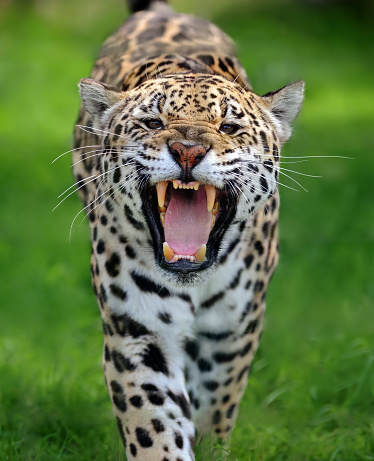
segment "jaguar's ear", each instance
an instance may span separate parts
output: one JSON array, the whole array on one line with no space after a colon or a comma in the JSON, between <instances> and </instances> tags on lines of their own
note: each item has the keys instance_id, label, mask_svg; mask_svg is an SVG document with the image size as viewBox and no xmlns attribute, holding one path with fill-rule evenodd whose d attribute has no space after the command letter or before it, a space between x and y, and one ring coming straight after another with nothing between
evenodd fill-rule
<instances>
[{"instance_id":1,"label":"jaguar's ear","mask_svg":"<svg viewBox=\"0 0 374 461\"><path fill-rule=\"evenodd\" d=\"M298 82L288 85L274 92L268 93L261 97L266 106L271 112L279 123L277 127L278 134L282 143L288 140L291 134L291 124L300 111L304 95L304 89L305 85L303 81L298 81Z\"/></svg>"},{"instance_id":2,"label":"jaguar's ear","mask_svg":"<svg viewBox=\"0 0 374 461\"><path fill-rule=\"evenodd\" d=\"M123 92L113 87L92 79L84 78L78 84L82 101L85 109L91 114L93 118L101 117L105 110L120 101L123 97Z\"/></svg>"}]
</instances>

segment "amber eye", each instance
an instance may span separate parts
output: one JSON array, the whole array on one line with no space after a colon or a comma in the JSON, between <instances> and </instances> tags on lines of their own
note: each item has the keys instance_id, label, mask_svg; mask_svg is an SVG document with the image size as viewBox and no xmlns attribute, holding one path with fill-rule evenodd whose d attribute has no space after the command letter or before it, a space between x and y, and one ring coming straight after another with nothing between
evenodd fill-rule
<instances>
[{"instance_id":1,"label":"amber eye","mask_svg":"<svg viewBox=\"0 0 374 461\"><path fill-rule=\"evenodd\" d=\"M234 124L222 124L219 129L220 132L226 134L231 135L235 133L239 128L239 126Z\"/></svg>"},{"instance_id":2,"label":"amber eye","mask_svg":"<svg viewBox=\"0 0 374 461\"><path fill-rule=\"evenodd\" d=\"M154 130L163 128L163 122L162 124L161 120L155 119L147 119L149 120L144 120L144 124L148 127L147 128Z\"/></svg>"}]
</instances>

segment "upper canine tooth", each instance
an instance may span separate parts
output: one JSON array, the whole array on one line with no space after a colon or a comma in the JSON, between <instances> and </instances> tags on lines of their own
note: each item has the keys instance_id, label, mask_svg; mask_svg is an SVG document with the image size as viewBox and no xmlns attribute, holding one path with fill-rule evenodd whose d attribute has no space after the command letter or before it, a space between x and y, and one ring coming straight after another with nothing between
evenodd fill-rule
<instances>
[{"instance_id":1,"label":"upper canine tooth","mask_svg":"<svg viewBox=\"0 0 374 461\"><path fill-rule=\"evenodd\" d=\"M174 255L174 252L170 247L167 242L164 242L163 245L163 252L166 260L169 262L173 259Z\"/></svg>"},{"instance_id":2,"label":"upper canine tooth","mask_svg":"<svg viewBox=\"0 0 374 461\"><path fill-rule=\"evenodd\" d=\"M164 181L156 184L157 195L158 199L158 204L160 208L164 207L165 200L165 196L168 184L168 181Z\"/></svg>"},{"instance_id":3,"label":"upper canine tooth","mask_svg":"<svg viewBox=\"0 0 374 461\"><path fill-rule=\"evenodd\" d=\"M216 190L215 186L211 185L205 185L206 194L207 198L207 209L210 213L212 211L215 201L216 194Z\"/></svg>"},{"instance_id":4,"label":"upper canine tooth","mask_svg":"<svg viewBox=\"0 0 374 461\"><path fill-rule=\"evenodd\" d=\"M207 247L206 244L203 244L200 248L195 254L196 261L199 263L201 263L203 261L206 254Z\"/></svg>"}]
</instances>

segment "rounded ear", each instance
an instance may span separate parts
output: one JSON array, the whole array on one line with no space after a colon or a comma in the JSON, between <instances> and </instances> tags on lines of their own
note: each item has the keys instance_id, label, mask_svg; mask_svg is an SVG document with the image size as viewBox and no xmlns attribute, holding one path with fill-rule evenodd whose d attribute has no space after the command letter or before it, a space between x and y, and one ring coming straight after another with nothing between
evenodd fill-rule
<instances>
[{"instance_id":1,"label":"rounded ear","mask_svg":"<svg viewBox=\"0 0 374 461\"><path fill-rule=\"evenodd\" d=\"M304 90L305 84L302 80L298 82L288 85L276 91L265 94L261 98L267 108L275 117L279 123L278 134L280 136L281 142L285 142L291 136L291 124L298 114L301 108L304 96Z\"/></svg>"},{"instance_id":2,"label":"rounded ear","mask_svg":"<svg viewBox=\"0 0 374 461\"><path fill-rule=\"evenodd\" d=\"M80 93L83 105L87 112L89 112L94 118L101 117L104 111L121 100L123 96L123 92L111 86L95 80L93 79L85 78L80 81L79 86Z\"/></svg>"}]
</instances>

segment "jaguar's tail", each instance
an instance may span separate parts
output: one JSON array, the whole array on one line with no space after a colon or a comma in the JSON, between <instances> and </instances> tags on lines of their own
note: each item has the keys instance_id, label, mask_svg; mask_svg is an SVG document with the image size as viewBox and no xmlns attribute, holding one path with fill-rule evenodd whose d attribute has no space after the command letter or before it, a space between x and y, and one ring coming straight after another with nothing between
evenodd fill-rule
<instances>
[{"instance_id":1,"label":"jaguar's tail","mask_svg":"<svg viewBox=\"0 0 374 461\"><path fill-rule=\"evenodd\" d=\"M170 8L165 4L167 4L167 0L127 0L127 2L131 11L131 12L135 12L145 10L156 10Z\"/></svg>"}]
</instances>

